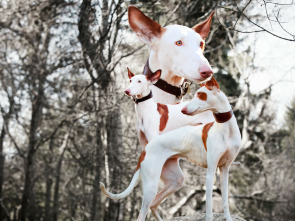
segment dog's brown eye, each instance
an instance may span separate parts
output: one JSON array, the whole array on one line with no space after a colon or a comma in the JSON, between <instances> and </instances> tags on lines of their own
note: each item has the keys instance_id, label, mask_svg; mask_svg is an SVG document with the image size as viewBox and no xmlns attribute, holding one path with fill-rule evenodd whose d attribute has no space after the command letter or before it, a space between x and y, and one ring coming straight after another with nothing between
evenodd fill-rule
<instances>
[{"instance_id":1,"label":"dog's brown eye","mask_svg":"<svg viewBox=\"0 0 295 221\"><path fill-rule=\"evenodd\" d=\"M181 40L177 41L174 43L178 46L181 46L183 44Z\"/></svg>"},{"instance_id":2,"label":"dog's brown eye","mask_svg":"<svg viewBox=\"0 0 295 221\"><path fill-rule=\"evenodd\" d=\"M204 47L204 42L202 40L200 43L200 47L203 51Z\"/></svg>"},{"instance_id":3,"label":"dog's brown eye","mask_svg":"<svg viewBox=\"0 0 295 221\"><path fill-rule=\"evenodd\" d=\"M139 81L138 79L138 83L141 83L140 79Z\"/></svg>"}]
</instances>

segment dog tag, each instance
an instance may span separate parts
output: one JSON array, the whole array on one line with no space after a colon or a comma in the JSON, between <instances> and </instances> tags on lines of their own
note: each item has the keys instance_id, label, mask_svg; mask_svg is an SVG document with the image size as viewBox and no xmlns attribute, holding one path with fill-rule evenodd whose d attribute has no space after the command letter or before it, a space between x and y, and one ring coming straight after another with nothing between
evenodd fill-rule
<instances>
[{"instance_id":1,"label":"dog tag","mask_svg":"<svg viewBox=\"0 0 295 221\"><path fill-rule=\"evenodd\" d=\"M189 84L187 91L187 93L190 93L191 92L191 88Z\"/></svg>"}]
</instances>

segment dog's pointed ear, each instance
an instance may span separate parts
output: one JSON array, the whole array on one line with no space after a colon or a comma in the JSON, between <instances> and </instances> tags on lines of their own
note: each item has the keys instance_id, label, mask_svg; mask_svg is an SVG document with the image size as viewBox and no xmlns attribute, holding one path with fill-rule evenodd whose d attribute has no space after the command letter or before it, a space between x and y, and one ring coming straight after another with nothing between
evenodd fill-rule
<instances>
[{"instance_id":1,"label":"dog's pointed ear","mask_svg":"<svg viewBox=\"0 0 295 221\"><path fill-rule=\"evenodd\" d=\"M134 75L127 66L128 74L129 79L132 79L130 78L134 77Z\"/></svg>"},{"instance_id":2,"label":"dog's pointed ear","mask_svg":"<svg viewBox=\"0 0 295 221\"><path fill-rule=\"evenodd\" d=\"M210 30L212 19L215 12L214 10L210 15L205 21L201 22L193 27L192 29L195 31L204 39L208 37Z\"/></svg>"},{"instance_id":3,"label":"dog's pointed ear","mask_svg":"<svg viewBox=\"0 0 295 221\"><path fill-rule=\"evenodd\" d=\"M137 35L139 39L145 43L151 43L153 39L153 38L158 37L163 30L163 28L159 24L148 17L140 10L137 7L133 6L129 6L128 9L128 18L129 24L131 28Z\"/></svg>"},{"instance_id":4,"label":"dog's pointed ear","mask_svg":"<svg viewBox=\"0 0 295 221\"><path fill-rule=\"evenodd\" d=\"M155 72L146 76L147 80L151 82L153 84L154 84L158 81L161 76L161 71L160 69Z\"/></svg>"},{"instance_id":5,"label":"dog's pointed ear","mask_svg":"<svg viewBox=\"0 0 295 221\"><path fill-rule=\"evenodd\" d=\"M215 88L219 91L220 88L218 83L214 77L213 76L210 80L205 83L205 87L210 90L216 89Z\"/></svg>"}]
</instances>

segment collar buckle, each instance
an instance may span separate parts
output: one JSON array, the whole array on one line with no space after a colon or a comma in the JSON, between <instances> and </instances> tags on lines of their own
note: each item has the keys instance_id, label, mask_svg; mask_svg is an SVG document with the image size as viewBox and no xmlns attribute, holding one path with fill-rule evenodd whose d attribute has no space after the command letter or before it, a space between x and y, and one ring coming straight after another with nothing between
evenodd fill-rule
<instances>
[{"instance_id":1,"label":"collar buckle","mask_svg":"<svg viewBox=\"0 0 295 221\"><path fill-rule=\"evenodd\" d=\"M137 99L135 95L134 95L132 97L131 95L131 99L134 100L132 101L136 103L137 101Z\"/></svg>"},{"instance_id":2,"label":"collar buckle","mask_svg":"<svg viewBox=\"0 0 295 221\"><path fill-rule=\"evenodd\" d=\"M179 96L176 97L181 100L183 96L191 91L190 87L192 83L192 81L190 81L186 79L185 79L181 86L180 87L181 92Z\"/></svg>"}]
</instances>

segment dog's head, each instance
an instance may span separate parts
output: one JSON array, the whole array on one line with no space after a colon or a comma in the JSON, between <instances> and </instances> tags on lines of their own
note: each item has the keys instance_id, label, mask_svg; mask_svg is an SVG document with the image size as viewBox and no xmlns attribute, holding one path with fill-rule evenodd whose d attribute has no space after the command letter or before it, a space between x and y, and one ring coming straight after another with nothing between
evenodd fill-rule
<instances>
[{"instance_id":1,"label":"dog's head","mask_svg":"<svg viewBox=\"0 0 295 221\"><path fill-rule=\"evenodd\" d=\"M220 91L219 86L219 85L216 80L212 77L211 80L208 81L204 84L202 86L196 93L194 98L181 110L182 113L188 115L194 115L205 111L210 110L214 112L218 112L219 110L228 109L229 104L226 97L224 93Z\"/></svg>"},{"instance_id":2,"label":"dog's head","mask_svg":"<svg viewBox=\"0 0 295 221\"><path fill-rule=\"evenodd\" d=\"M134 75L127 67L128 72L128 76L130 80L130 84L126 90L125 91L126 95L131 96L137 96L135 97L140 98L144 95L150 92L150 85L151 85L157 82L161 75L161 70L157 70L157 71L147 76L141 74L139 75Z\"/></svg>"},{"instance_id":3,"label":"dog's head","mask_svg":"<svg viewBox=\"0 0 295 221\"><path fill-rule=\"evenodd\" d=\"M204 57L203 52L205 43L204 42L205 38L208 37L214 12L204 21L191 28L179 25L171 25L163 27L142 13L139 9L134 6L129 6L128 11L128 16L129 24L132 29L137 35L140 40L150 45L151 51L151 55L157 55L153 57L160 66L156 68L164 69L173 72L176 76L187 78L197 83L199 83L205 80L212 75L212 69L207 59ZM149 60L154 63L153 59Z\"/></svg>"}]
</instances>

